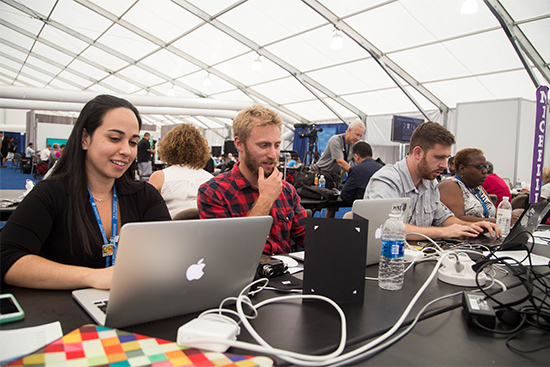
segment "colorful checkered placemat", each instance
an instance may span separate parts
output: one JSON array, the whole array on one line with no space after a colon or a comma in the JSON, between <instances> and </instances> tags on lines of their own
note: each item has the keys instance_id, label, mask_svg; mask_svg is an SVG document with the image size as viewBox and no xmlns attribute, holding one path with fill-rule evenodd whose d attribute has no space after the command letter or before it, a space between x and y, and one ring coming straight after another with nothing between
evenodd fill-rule
<instances>
[{"instance_id":1,"label":"colorful checkered placemat","mask_svg":"<svg viewBox=\"0 0 550 367\"><path fill-rule=\"evenodd\" d=\"M270 358L259 356L248 356L204 351L180 346L173 342L95 325L86 325L69 333L36 352L16 360L6 365L11 367L28 366L66 366L70 367L93 366L110 366L114 367L145 366L163 367L176 366L213 366L258 367L272 366L273 362Z\"/></svg>"}]
</instances>

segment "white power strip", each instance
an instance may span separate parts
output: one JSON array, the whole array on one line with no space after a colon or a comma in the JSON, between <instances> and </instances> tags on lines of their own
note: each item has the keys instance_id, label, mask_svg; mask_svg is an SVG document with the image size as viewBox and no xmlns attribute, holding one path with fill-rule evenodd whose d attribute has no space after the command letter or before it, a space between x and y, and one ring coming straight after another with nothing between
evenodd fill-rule
<instances>
[{"instance_id":1,"label":"white power strip","mask_svg":"<svg viewBox=\"0 0 550 367\"><path fill-rule=\"evenodd\" d=\"M442 265L438 271L438 279L446 283L447 283L459 286L470 287L477 287L476 276L479 284L484 285L488 279L484 271L476 275L476 273L471 266L475 264L466 253L460 253L455 257L448 256L442 261Z\"/></svg>"}]
</instances>

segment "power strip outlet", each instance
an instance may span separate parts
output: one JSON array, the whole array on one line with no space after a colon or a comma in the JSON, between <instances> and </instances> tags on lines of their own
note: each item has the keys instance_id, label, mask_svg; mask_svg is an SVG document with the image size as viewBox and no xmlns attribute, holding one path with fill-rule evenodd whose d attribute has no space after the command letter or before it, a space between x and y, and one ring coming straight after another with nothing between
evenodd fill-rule
<instances>
[{"instance_id":1,"label":"power strip outlet","mask_svg":"<svg viewBox=\"0 0 550 367\"><path fill-rule=\"evenodd\" d=\"M473 270L472 266L476 263L471 260L467 254L463 253L459 253L456 258L454 257L448 256L443 260L440 268L438 271L438 279L446 283L466 287L477 287L476 276L480 286L484 285L487 280L486 274L482 272L478 274Z\"/></svg>"}]
</instances>

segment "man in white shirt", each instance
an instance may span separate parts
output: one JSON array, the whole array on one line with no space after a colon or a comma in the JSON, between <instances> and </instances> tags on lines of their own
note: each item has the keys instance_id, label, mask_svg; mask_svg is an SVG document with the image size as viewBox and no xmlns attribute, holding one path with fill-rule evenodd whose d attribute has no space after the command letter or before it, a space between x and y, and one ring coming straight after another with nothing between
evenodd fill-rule
<instances>
[{"instance_id":1,"label":"man in white shirt","mask_svg":"<svg viewBox=\"0 0 550 367\"><path fill-rule=\"evenodd\" d=\"M42 162L46 162L49 160L52 146L50 145L52 144L48 144L45 149L41 150L40 155L40 159Z\"/></svg>"}]
</instances>

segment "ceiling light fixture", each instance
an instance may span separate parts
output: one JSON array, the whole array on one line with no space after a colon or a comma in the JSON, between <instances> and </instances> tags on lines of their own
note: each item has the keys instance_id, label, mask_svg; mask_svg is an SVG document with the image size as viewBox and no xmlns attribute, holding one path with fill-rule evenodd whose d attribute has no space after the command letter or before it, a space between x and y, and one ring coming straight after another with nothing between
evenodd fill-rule
<instances>
[{"instance_id":1,"label":"ceiling light fixture","mask_svg":"<svg viewBox=\"0 0 550 367\"><path fill-rule=\"evenodd\" d=\"M340 30L336 29L334 29L332 37L330 46L332 50L333 49L338 50L343 49L343 38L342 33Z\"/></svg>"},{"instance_id":2,"label":"ceiling light fixture","mask_svg":"<svg viewBox=\"0 0 550 367\"><path fill-rule=\"evenodd\" d=\"M252 65L252 69L255 71L262 71L262 64L259 53L257 57L254 61Z\"/></svg>"},{"instance_id":3,"label":"ceiling light fixture","mask_svg":"<svg viewBox=\"0 0 550 367\"><path fill-rule=\"evenodd\" d=\"M170 96L172 97L175 96L175 87L173 83L167 93L169 97Z\"/></svg>"},{"instance_id":4,"label":"ceiling light fixture","mask_svg":"<svg viewBox=\"0 0 550 367\"><path fill-rule=\"evenodd\" d=\"M208 71L204 78L202 84L204 85L202 86L208 87L212 86L212 80Z\"/></svg>"},{"instance_id":5,"label":"ceiling light fixture","mask_svg":"<svg viewBox=\"0 0 550 367\"><path fill-rule=\"evenodd\" d=\"M478 7L477 0L465 0L462 4L460 12L463 14L468 15L473 14L478 12Z\"/></svg>"}]
</instances>

